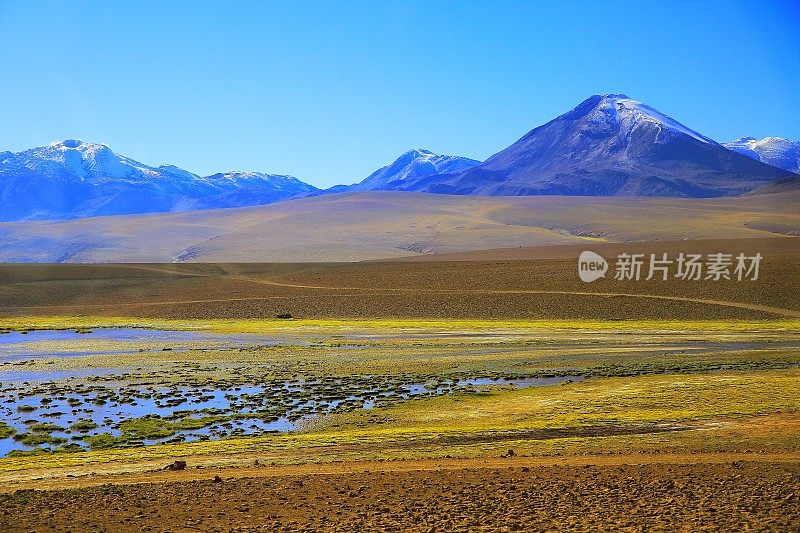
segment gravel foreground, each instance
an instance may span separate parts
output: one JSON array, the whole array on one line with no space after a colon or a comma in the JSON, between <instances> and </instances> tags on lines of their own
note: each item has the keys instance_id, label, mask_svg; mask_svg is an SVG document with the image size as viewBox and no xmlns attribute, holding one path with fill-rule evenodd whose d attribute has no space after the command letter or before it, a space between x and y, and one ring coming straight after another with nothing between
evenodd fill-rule
<instances>
[{"instance_id":1,"label":"gravel foreground","mask_svg":"<svg viewBox=\"0 0 800 533\"><path fill-rule=\"evenodd\" d=\"M730 463L681 465L667 464L597 466L548 466L297 475L238 479L209 476L208 480L112 485L53 491L22 490L0 496L0 531L140 531L163 532L192 531L546 531L566 530L581 531L613 530L644 531L800 531L800 463L734 462Z\"/></svg>"}]
</instances>

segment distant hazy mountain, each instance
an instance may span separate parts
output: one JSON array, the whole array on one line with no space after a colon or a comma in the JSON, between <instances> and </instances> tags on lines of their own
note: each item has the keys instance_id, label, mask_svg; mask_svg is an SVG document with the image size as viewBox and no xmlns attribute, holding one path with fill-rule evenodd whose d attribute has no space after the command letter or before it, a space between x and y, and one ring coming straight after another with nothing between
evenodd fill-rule
<instances>
[{"instance_id":1,"label":"distant hazy mountain","mask_svg":"<svg viewBox=\"0 0 800 533\"><path fill-rule=\"evenodd\" d=\"M758 141L752 137L743 137L729 143L724 143L725 147L762 162L800 175L800 141L794 141L776 137L767 137Z\"/></svg>"},{"instance_id":2,"label":"distant hazy mountain","mask_svg":"<svg viewBox=\"0 0 800 533\"><path fill-rule=\"evenodd\" d=\"M267 204L289 199L304 197L319 189L292 176L268 174L257 172L229 172L216 174L203 178L223 192L215 196L197 201L196 208L242 207Z\"/></svg>"},{"instance_id":3,"label":"distant hazy mountain","mask_svg":"<svg viewBox=\"0 0 800 533\"><path fill-rule=\"evenodd\" d=\"M17 153L0 152L0 220L7 221L30 219L62 219L106 215L179 211L199 209L258 205L309 194L317 189L292 177L254 173L232 173L201 177L172 165L152 167L115 153L105 145L88 143L77 140L65 141Z\"/></svg>"},{"instance_id":4,"label":"distant hazy mountain","mask_svg":"<svg viewBox=\"0 0 800 533\"><path fill-rule=\"evenodd\" d=\"M480 165L479 161L463 157L456 156L438 155L423 149L413 149L406 152L388 166L382 167L358 184L346 187L346 190L355 191L380 190L396 190L403 189L405 184L435 174L441 174L459 172Z\"/></svg>"},{"instance_id":5,"label":"distant hazy mountain","mask_svg":"<svg viewBox=\"0 0 800 533\"><path fill-rule=\"evenodd\" d=\"M571 111L533 130L509 147L491 157L483 163L465 171L446 174L435 174L414 180L406 179L398 188L402 190L455 194L512 195L579 195L709 197L743 194L763 184L789 177L787 172L734 152L650 107L620 94L594 95Z\"/></svg>"}]
</instances>

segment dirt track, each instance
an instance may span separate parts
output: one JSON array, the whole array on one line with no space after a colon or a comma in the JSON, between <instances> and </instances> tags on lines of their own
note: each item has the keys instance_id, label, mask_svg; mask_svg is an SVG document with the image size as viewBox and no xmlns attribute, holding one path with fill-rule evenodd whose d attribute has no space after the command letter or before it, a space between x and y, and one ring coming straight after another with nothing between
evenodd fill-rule
<instances>
[{"instance_id":1,"label":"dirt track","mask_svg":"<svg viewBox=\"0 0 800 533\"><path fill-rule=\"evenodd\" d=\"M759 462L622 464L591 465L529 466L521 458L519 462L480 467L397 470L344 471L325 474L300 473L265 477L227 477L224 472L215 482L215 472L189 473L193 480L101 486L79 490L21 491L0 497L0 528L5 531L347 531L397 530L412 531L520 531L543 530L734 531L747 529L789 531L800 528L800 464Z\"/></svg>"},{"instance_id":2,"label":"dirt track","mask_svg":"<svg viewBox=\"0 0 800 533\"><path fill-rule=\"evenodd\" d=\"M746 310L792 318L800 317L800 311L769 306L701 298L615 292L526 290L431 290L404 288L375 289L359 287L332 287L316 285L305 285L282 283L275 281L261 280L244 276L224 276L228 279L276 287L310 289L321 291L355 291L369 293L430 293L440 295L494 296L501 295L539 295L605 297L622 297L636 299L648 299L677 302L684 302ZM117 303L114 307L181 306L191 304L219 304L266 301L272 300L276 297L254 297L239 298L192 299L172 300L165 300L154 302ZM75 309L90 313L93 308L103 309L108 304L77 304L71 305L23 306L26 310L37 310L46 309L56 311Z\"/></svg>"},{"instance_id":3,"label":"dirt track","mask_svg":"<svg viewBox=\"0 0 800 533\"><path fill-rule=\"evenodd\" d=\"M758 282L686 282L681 280L625 282L606 279L587 285L577 279L575 262L580 249L571 247L542 251L539 258L490 260L491 252L484 252L483 258L442 261L303 264L49 265L0 265L0 311L3 315L58 314L120 315L169 318L268 317L287 312L299 318L369 318L392 317L437 318L703 318L771 318L800 316L800 295L790 281L800 276L800 239L765 239L745 241L696 241L690 244L672 243L640 243L605 245L612 254L625 249L677 250L690 245L692 250L764 251L764 267Z\"/></svg>"}]
</instances>

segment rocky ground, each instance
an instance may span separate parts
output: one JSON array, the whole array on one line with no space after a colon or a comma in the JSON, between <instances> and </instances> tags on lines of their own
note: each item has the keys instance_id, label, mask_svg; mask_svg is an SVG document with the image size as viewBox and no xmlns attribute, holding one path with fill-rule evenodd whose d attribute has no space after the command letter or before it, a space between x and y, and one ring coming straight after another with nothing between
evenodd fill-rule
<instances>
[{"instance_id":1,"label":"rocky ground","mask_svg":"<svg viewBox=\"0 0 800 533\"><path fill-rule=\"evenodd\" d=\"M729 280L686 281L673 277L667 280L616 281L613 274L587 285L577 275L577 257L588 245L481 251L435 257L430 261L399 261L301 264L114 264L90 265L0 264L0 316L63 315L118 316L179 319L240 318L273 318L279 315L301 318L326 318L565 319L764 319L800 317L800 292L793 290L800 273L800 238L764 238L666 242L654 241L621 244L592 242L590 249L611 260L620 253L664 254L673 259L680 253L760 253L764 257L757 282Z\"/></svg>"},{"instance_id":2,"label":"rocky ground","mask_svg":"<svg viewBox=\"0 0 800 533\"><path fill-rule=\"evenodd\" d=\"M624 530L629 531L799 531L800 527L800 463L733 462L718 464L677 464L526 466L427 470L354 472L237 478L209 473L207 479L103 486L51 491L24 490L0 496L0 530L9 531L466 531Z\"/></svg>"}]
</instances>

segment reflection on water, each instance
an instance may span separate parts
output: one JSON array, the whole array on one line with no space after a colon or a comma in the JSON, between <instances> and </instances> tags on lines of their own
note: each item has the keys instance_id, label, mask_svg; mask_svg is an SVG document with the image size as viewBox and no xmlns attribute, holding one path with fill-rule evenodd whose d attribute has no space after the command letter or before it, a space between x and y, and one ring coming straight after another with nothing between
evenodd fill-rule
<instances>
[{"instance_id":1,"label":"reflection on water","mask_svg":"<svg viewBox=\"0 0 800 533\"><path fill-rule=\"evenodd\" d=\"M346 378L328 378L272 380L261 385L240 385L223 387L211 385L197 386L132 385L124 383L124 378L115 384L116 375L109 376L108 372L120 369L91 369L108 374L100 383L87 382L74 374L68 377L65 372L28 372L4 372L0 376L5 382L0 390L0 418L22 435L35 433L35 423L52 423L46 434L62 441L40 445L53 449L66 444L88 448L87 438L98 434L122 435L120 424L145 417L161 419L167 423L204 420L200 427L176 428L159 438L137 439L139 445L256 435L297 430L303 422L332 412L374 408L398 400L471 391L483 387L501 386L519 388L556 384L583 379L579 377L518 378L470 378L408 383L396 378L384 376L358 376ZM0 457L14 450L32 449L18 440L8 438L0 440ZM84 425L83 430L73 427L77 422ZM41 381L45 374L53 381ZM31 378L21 383L20 378Z\"/></svg>"},{"instance_id":2,"label":"reflection on water","mask_svg":"<svg viewBox=\"0 0 800 533\"><path fill-rule=\"evenodd\" d=\"M400 400L472 392L491 387L521 388L556 385L585 378L574 370L560 369L544 375L512 377L490 372L485 375L458 373L432 377L407 374L304 377L293 362L289 371L276 372L269 362L245 363L235 357L237 349L278 345L285 340L257 334L221 334L197 331L171 331L124 328L104 328L82 333L74 330L0 333L0 420L30 440L0 438L0 458L15 450L28 450L38 446L53 449L64 447L88 448L94 436L120 437L122 444L134 446L258 435L299 430L306 422L332 413L389 406ZM175 351L205 349L232 350L233 355L217 368L204 367L202 378L197 375L197 365L178 355L170 366L133 367L129 366L88 367L80 362L78 370L46 369L58 359L95 354L119 355L121 362L132 361L124 354L142 351L161 351L166 349ZM711 342L688 345L665 343L645 347L648 352L758 349L764 343ZM368 344L357 344L370 336L342 338L336 350L381 350ZM141 423L164 431L135 433L130 423ZM304 340L291 340L292 344L314 345ZM39 361L35 367L25 367L28 360ZM481 338L506 338L482 333ZM101 346L103 340L119 344ZM770 346L784 345L780 340Z\"/></svg>"},{"instance_id":3,"label":"reflection on water","mask_svg":"<svg viewBox=\"0 0 800 533\"><path fill-rule=\"evenodd\" d=\"M152 341L165 340L169 341L200 340L208 337L206 333L193 331L181 331L153 330L134 328L100 328L89 330L41 330L11 331L0 335L0 346L43 341L63 341L91 339L96 340L129 341Z\"/></svg>"},{"instance_id":4,"label":"reflection on water","mask_svg":"<svg viewBox=\"0 0 800 533\"><path fill-rule=\"evenodd\" d=\"M230 348L250 346L267 346L280 344L280 340L264 335L246 333L232 334L191 331L152 330L137 328L99 328L91 330L39 330L3 332L0 336L0 362L11 362L34 358L55 357L71 357L95 355L135 353L142 350L137 346L150 346L157 342L159 351L165 349L180 351L199 344L208 348ZM97 341L114 342L131 345L128 349L122 348L112 352L89 349L64 350L64 346L75 341L92 341L88 346Z\"/></svg>"}]
</instances>

